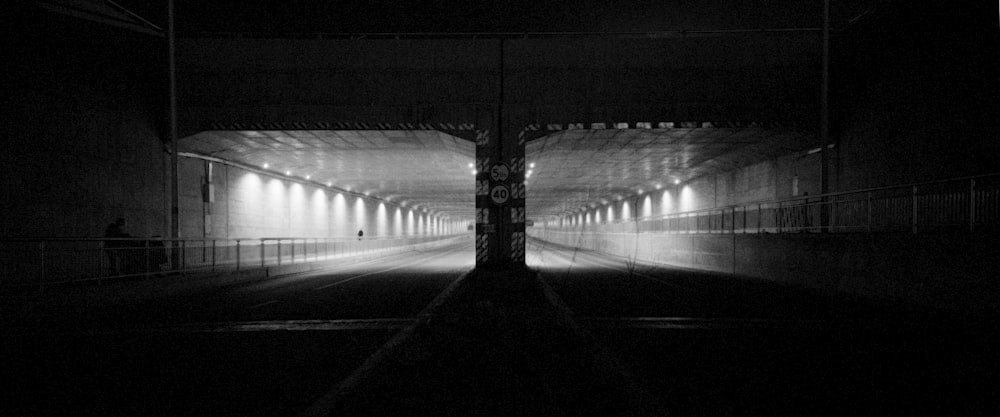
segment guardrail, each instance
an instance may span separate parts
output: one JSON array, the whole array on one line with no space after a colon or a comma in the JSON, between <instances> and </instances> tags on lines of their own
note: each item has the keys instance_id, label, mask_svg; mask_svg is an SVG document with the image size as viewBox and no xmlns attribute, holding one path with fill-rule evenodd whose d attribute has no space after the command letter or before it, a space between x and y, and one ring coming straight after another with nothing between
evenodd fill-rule
<instances>
[{"instance_id":1,"label":"guardrail","mask_svg":"<svg viewBox=\"0 0 1000 417\"><path fill-rule=\"evenodd\" d=\"M866 189L751 203L665 215L619 220L611 222L547 228L553 230L618 233L776 233L827 232L834 233L857 232L911 232L996 230L1000 224L1000 173L914 184Z\"/></svg>"},{"instance_id":2,"label":"guardrail","mask_svg":"<svg viewBox=\"0 0 1000 417\"><path fill-rule=\"evenodd\" d=\"M226 239L157 239L135 238L26 238L0 239L0 286L43 285L79 281L92 281L114 278L138 277L173 273L231 271L308 262L323 261L360 255L379 256L415 245L452 238L461 235L411 236L368 238L311 238L277 237Z\"/></svg>"}]
</instances>

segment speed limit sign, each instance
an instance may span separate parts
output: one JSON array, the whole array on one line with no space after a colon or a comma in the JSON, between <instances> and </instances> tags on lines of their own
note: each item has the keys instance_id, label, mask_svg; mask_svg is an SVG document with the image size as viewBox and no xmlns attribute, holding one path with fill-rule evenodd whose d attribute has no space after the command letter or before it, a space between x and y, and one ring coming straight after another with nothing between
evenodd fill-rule
<instances>
[{"instance_id":1,"label":"speed limit sign","mask_svg":"<svg viewBox=\"0 0 1000 417\"><path fill-rule=\"evenodd\" d=\"M510 192L509 188L505 185L495 185L490 191L490 196L493 202L497 204L503 204L507 202L510 196Z\"/></svg>"},{"instance_id":2,"label":"speed limit sign","mask_svg":"<svg viewBox=\"0 0 1000 417\"><path fill-rule=\"evenodd\" d=\"M493 165L490 170L490 175L493 181L506 181L509 175L510 171L509 167L505 164L501 162Z\"/></svg>"}]
</instances>

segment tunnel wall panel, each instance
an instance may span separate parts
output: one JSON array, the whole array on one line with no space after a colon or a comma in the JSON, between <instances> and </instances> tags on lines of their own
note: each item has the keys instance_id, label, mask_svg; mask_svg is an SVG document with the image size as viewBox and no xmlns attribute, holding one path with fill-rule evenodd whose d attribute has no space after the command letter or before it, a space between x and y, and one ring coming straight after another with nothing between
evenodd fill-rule
<instances>
[{"instance_id":1,"label":"tunnel wall panel","mask_svg":"<svg viewBox=\"0 0 1000 417\"><path fill-rule=\"evenodd\" d=\"M212 162L212 180L214 201L206 203L203 185L208 181L206 161L194 158L181 158L180 187L181 231L182 237L191 239L212 238L221 239L275 237L328 237L353 238L362 229L366 238L412 235L441 235L465 231L461 224L379 200L336 191L275 176L252 172L238 167Z\"/></svg>"},{"instance_id":2,"label":"tunnel wall panel","mask_svg":"<svg viewBox=\"0 0 1000 417\"><path fill-rule=\"evenodd\" d=\"M878 300L882 299L906 302L948 310L991 314L1000 312L1000 288L996 273L1000 268L1000 239L993 235L941 234L727 234L656 234L566 233L529 228L529 234L541 240L622 257L623 264L637 256L639 260L696 269L730 273L740 276L776 281L830 293L846 293Z\"/></svg>"}]
</instances>

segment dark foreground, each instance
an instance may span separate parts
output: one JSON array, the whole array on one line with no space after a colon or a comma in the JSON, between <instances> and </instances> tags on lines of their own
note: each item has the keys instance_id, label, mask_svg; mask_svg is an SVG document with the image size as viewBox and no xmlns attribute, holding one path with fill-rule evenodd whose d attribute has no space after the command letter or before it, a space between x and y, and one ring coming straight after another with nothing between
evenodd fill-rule
<instances>
[{"instance_id":1,"label":"dark foreground","mask_svg":"<svg viewBox=\"0 0 1000 417\"><path fill-rule=\"evenodd\" d=\"M1 415L202 415L275 416L317 415L442 416L768 416L997 415L1000 411L995 322L831 298L792 288L685 271L623 271L613 260L590 254L549 253L545 262L532 262L532 271L459 273L468 256L465 248L447 248L436 254L413 254L379 265L345 267L326 275L244 286L128 307L127 311L142 315L141 323L106 320L110 306L94 307L97 322L28 329L4 320L0 359L5 382ZM172 304L187 306L182 317ZM400 266L420 265L412 271Z\"/></svg>"}]
</instances>

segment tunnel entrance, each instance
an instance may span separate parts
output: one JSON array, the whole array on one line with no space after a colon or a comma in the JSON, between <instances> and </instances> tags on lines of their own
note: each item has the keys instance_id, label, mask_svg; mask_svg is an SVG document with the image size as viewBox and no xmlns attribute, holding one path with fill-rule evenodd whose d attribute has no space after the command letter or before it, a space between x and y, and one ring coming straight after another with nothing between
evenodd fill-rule
<instances>
[{"instance_id":1,"label":"tunnel entrance","mask_svg":"<svg viewBox=\"0 0 1000 417\"><path fill-rule=\"evenodd\" d=\"M200 132L182 139L180 145L182 190L187 190L182 197L182 235L205 237L289 236L309 238L355 238L359 240L390 239L418 236L440 236L466 233L474 215L473 184L474 166L473 143L438 130L214 130Z\"/></svg>"}]
</instances>

